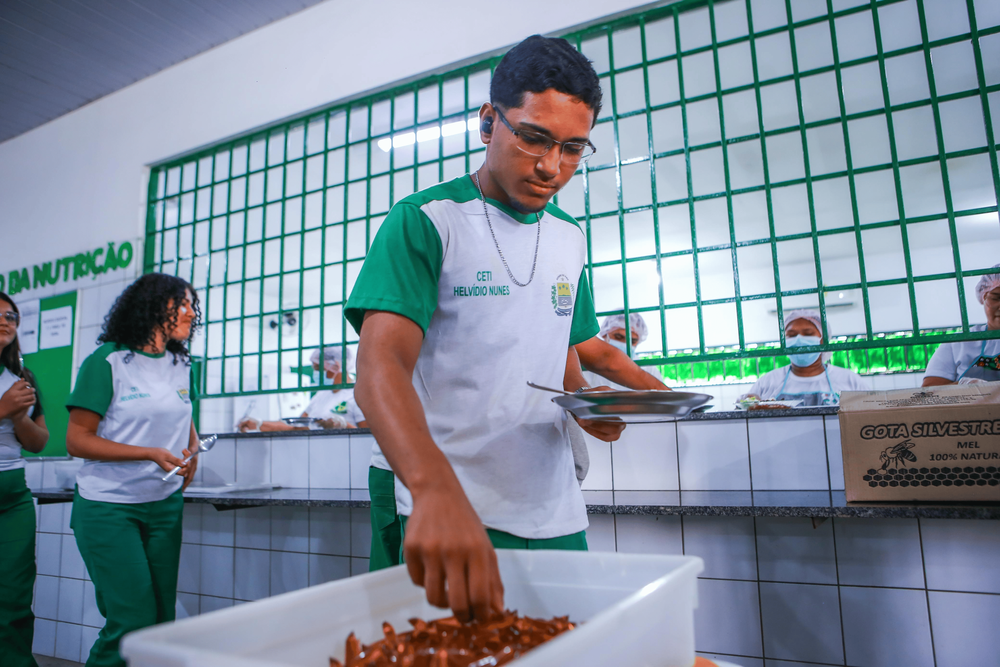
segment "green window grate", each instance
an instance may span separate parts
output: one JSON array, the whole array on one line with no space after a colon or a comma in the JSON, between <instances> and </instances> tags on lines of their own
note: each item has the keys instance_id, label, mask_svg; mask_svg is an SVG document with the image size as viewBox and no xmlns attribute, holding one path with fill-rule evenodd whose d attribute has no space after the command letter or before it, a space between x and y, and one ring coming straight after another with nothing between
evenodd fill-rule
<instances>
[{"instance_id":1,"label":"green window grate","mask_svg":"<svg viewBox=\"0 0 1000 667\"><path fill-rule=\"evenodd\" d=\"M641 312L651 332L638 349L641 364L658 365L669 382L746 381L780 363L784 343L779 321L791 308L816 307L823 313L824 339L836 362L863 372L920 371L937 343L992 336L969 329L984 320L973 285L1000 257L999 182L994 129L1000 113L1000 11L991 0L815 1L730 0L726 2L680 2L565 35L595 63L605 95L604 108L591 136L599 152L557 197L557 203L587 226L590 257L589 271L599 315ZM355 346L357 339L341 312L372 238L392 203L413 192L477 168L485 155L477 135L479 105L486 100L494 58L290 120L153 167L149 186L145 270L171 272L192 281L202 297L206 326L194 349L205 361L205 397L308 388L308 356L319 345Z\"/></svg>"}]
</instances>

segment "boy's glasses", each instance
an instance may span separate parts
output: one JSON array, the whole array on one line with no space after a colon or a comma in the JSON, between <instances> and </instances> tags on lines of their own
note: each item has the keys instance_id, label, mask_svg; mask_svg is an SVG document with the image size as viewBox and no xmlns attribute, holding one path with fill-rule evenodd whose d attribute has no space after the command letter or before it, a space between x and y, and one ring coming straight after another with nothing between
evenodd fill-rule
<instances>
[{"instance_id":1,"label":"boy's glasses","mask_svg":"<svg viewBox=\"0 0 1000 667\"><path fill-rule=\"evenodd\" d=\"M514 136L516 140L515 144L520 151L535 157L541 157L545 155L556 145L561 145L561 159L568 164L579 164L588 160L596 150L591 143L565 142L560 142L542 134L526 130L515 130L499 109L494 107L499 118Z\"/></svg>"}]
</instances>

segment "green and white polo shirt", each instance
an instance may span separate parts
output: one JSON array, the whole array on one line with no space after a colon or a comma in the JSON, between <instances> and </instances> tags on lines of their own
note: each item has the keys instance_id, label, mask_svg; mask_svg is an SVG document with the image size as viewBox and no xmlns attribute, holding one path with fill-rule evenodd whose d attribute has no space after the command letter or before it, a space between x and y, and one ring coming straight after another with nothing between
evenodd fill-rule
<instances>
[{"instance_id":1,"label":"green and white polo shirt","mask_svg":"<svg viewBox=\"0 0 1000 667\"><path fill-rule=\"evenodd\" d=\"M73 391L66 402L67 408L84 408L102 416L96 435L118 443L144 447L163 447L179 458L189 444L192 419L191 368L169 352L157 355L120 348L116 343L105 343L82 363ZM77 474L76 479L80 495L88 500L130 504L163 500L178 490L184 481L177 475L163 482L164 471L153 461L103 461L87 460Z\"/></svg>"},{"instance_id":2,"label":"green and white polo shirt","mask_svg":"<svg viewBox=\"0 0 1000 667\"><path fill-rule=\"evenodd\" d=\"M496 249L476 186L468 175L407 197L393 207L376 236L348 302L345 315L359 333L365 310L394 311L422 327L425 335L412 379L434 440L450 462L472 504L485 526L526 538L541 539L573 534L587 528L588 522L566 430L566 413L551 402L551 396L527 386L528 381L561 388L569 346L594 337L599 329L585 272L586 236L572 217L550 204L543 213L535 279L525 288L511 282ZM498 243L515 277L524 283L530 275L536 240L536 215L523 215L496 201L488 200L489 214ZM412 497L397 479L397 507L403 516L412 513Z\"/></svg>"}]
</instances>

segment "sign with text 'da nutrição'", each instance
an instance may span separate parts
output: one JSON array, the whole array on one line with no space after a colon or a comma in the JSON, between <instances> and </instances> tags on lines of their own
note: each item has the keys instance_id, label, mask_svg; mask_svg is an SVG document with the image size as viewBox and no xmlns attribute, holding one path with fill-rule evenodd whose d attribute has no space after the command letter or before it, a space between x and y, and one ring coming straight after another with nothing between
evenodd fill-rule
<instances>
[{"instance_id":1,"label":"sign with text 'da nutri\u00e7\u00e3o'","mask_svg":"<svg viewBox=\"0 0 1000 667\"><path fill-rule=\"evenodd\" d=\"M841 430L846 496L848 501L1000 501L1000 386L999 382L967 385L953 385L891 391L845 392L841 395L839 418Z\"/></svg>"}]
</instances>

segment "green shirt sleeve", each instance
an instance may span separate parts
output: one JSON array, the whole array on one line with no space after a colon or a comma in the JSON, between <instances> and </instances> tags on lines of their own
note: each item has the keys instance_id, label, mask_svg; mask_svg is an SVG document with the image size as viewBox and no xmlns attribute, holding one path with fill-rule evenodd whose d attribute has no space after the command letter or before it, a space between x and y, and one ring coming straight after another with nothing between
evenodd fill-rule
<instances>
[{"instance_id":1,"label":"green shirt sleeve","mask_svg":"<svg viewBox=\"0 0 1000 667\"><path fill-rule=\"evenodd\" d=\"M369 310L388 311L404 316L419 325L425 334L437 305L438 290L443 254L442 242L436 229L426 214L417 205L404 201L394 206L380 228L366 257L345 309L345 317L359 334L365 313Z\"/></svg>"},{"instance_id":2,"label":"green shirt sleeve","mask_svg":"<svg viewBox=\"0 0 1000 667\"><path fill-rule=\"evenodd\" d=\"M600 331L585 266L581 273L577 288L570 338L570 345L576 345L596 336Z\"/></svg>"},{"instance_id":3,"label":"green shirt sleeve","mask_svg":"<svg viewBox=\"0 0 1000 667\"><path fill-rule=\"evenodd\" d=\"M85 359L79 371L74 389L67 399L66 404L67 409L76 408L83 408L104 416L112 401L113 395L113 381L111 365L107 361L107 357L114 349L113 344L105 344Z\"/></svg>"}]
</instances>

